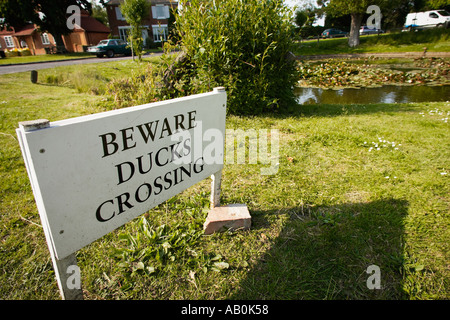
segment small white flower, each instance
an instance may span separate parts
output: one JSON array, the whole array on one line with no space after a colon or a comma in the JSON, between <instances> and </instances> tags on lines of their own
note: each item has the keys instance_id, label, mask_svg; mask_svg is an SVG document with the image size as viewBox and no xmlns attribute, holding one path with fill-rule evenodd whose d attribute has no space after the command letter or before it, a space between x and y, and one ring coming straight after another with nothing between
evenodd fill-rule
<instances>
[{"instance_id":1,"label":"small white flower","mask_svg":"<svg viewBox=\"0 0 450 320\"><path fill-rule=\"evenodd\" d=\"M396 150L400 149L396 147L397 148L393 148Z\"/></svg>"},{"instance_id":2,"label":"small white flower","mask_svg":"<svg viewBox=\"0 0 450 320\"><path fill-rule=\"evenodd\" d=\"M387 179L389 179L389 176L384 177Z\"/></svg>"},{"instance_id":3,"label":"small white flower","mask_svg":"<svg viewBox=\"0 0 450 320\"><path fill-rule=\"evenodd\" d=\"M439 174L443 175L447 175L447 172L442 172Z\"/></svg>"},{"instance_id":4,"label":"small white flower","mask_svg":"<svg viewBox=\"0 0 450 320\"><path fill-rule=\"evenodd\" d=\"M378 151L381 149L378 147L377 150Z\"/></svg>"}]
</instances>

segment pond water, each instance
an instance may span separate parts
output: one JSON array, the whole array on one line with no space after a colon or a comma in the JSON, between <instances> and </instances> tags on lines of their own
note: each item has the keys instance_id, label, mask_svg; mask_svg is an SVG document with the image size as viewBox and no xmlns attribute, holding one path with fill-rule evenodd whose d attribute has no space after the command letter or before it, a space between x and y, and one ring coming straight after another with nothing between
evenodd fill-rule
<instances>
[{"instance_id":1,"label":"pond water","mask_svg":"<svg viewBox=\"0 0 450 320\"><path fill-rule=\"evenodd\" d=\"M361 104L384 103L397 103L420 102L437 102L450 100L450 85L445 85L441 86L387 86L371 88L348 88L335 90L316 88L296 88L295 92L298 104Z\"/></svg>"}]
</instances>

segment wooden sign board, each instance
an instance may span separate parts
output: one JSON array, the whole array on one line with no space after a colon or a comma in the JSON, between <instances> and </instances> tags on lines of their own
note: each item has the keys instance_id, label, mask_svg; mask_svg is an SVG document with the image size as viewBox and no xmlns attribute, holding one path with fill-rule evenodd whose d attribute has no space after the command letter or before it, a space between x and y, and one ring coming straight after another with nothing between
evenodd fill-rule
<instances>
[{"instance_id":1,"label":"wooden sign board","mask_svg":"<svg viewBox=\"0 0 450 320\"><path fill-rule=\"evenodd\" d=\"M39 212L48 240L58 260L63 259L80 249L202 180L220 171L223 167L223 139L203 139L203 133L208 130L220 131L225 138L226 92L218 87L213 92L59 121L53 122L46 129L29 130L20 125L17 132ZM218 151L222 161L204 161L203 150L207 147Z\"/></svg>"}]
</instances>

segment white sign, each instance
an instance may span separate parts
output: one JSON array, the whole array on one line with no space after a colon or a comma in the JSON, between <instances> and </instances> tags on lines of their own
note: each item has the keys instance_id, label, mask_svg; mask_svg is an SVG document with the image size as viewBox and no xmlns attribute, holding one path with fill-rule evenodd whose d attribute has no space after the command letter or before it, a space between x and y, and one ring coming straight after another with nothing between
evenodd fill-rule
<instances>
[{"instance_id":1,"label":"white sign","mask_svg":"<svg viewBox=\"0 0 450 320\"><path fill-rule=\"evenodd\" d=\"M136 217L222 169L226 111L226 92L216 88L213 92L70 119L50 123L48 128L28 132L22 125L17 132L36 201L43 225L47 230L53 248L58 259L64 258ZM208 150L207 162L203 155Z\"/></svg>"}]
</instances>

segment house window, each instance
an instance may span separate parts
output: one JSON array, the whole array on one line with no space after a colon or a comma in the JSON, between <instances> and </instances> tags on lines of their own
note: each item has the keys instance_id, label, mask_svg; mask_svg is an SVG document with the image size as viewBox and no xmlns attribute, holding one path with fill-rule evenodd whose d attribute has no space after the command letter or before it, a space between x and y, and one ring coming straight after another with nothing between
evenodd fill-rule
<instances>
[{"instance_id":1,"label":"house window","mask_svg":"<svg viewBox=\"0 0 450 320\"><path fill-rule=\"evenodd\" d=\"M128 42L129 41L128 36L129 36L131 31L131 27L129 26L123 26L119 27L119 35L120 39L126 42ZM148 33L147 28L148 30L148 25L143 25L142 28L142 37L144 41L144 46L147 42L148 38Z\"/></svg>"},{"instance_id":2,"label":"house window","mask_svg":"<svg viewBox=\"0 0 450 320\"><path fill-rule=\"evenodd\" d=\"M5 36L4 39L7 47L14 47L14 43L12 37L13 36Z\"/></svg>"},{"instance_id":3,"label":"house window","mask_svg":"<svg viewBox=\"0 0 450 320\"><path fill-rule=\"evenodd\" d=\"M128 37L131 27L119 27L119 35L120 39L122 39L124 41L128 41Z\"/></svg>"},{"instance_id":4,"label":"house window","mask_svg":"<svg viewBox=\"0 0 450 320\"><path fill-rule=\"evenodd\" d=\"M50 43L49 37L47 33L42 33L44 34L41 34L42 43L45 45L49 45Z\"/></svg>"},{"instance_id":5,"label":"house window","mask_svg":"<svg viewBox=\"0 0 450 320\"><path fill-rule=\"evenodd\" d=\"M117 20L125 20L125 18L124 18L120 9L120 7L115 7L116 16Z\"/></svg>"},{"instance_id":6,"label":"house window","mask_svg":"<svg viewBox=\"0 0 450 320\"><path fill-rule=\"evenodd\" d=\"M170 17L169 6L165 5L154 5L156 6L152 6L152 17L155 19L167 19Z\"/></svg>"},{"instance_id":7,"label":"house window","mask_svg":"<svg viewBox=\"0 0 450 320\"><path fill-rule=\"evenodd\" d=\"M152 25L153 36L153 40L154 42L158 42L167 41L168 31L168 26L166 25Z\"/></svg>"}]
</instances>

